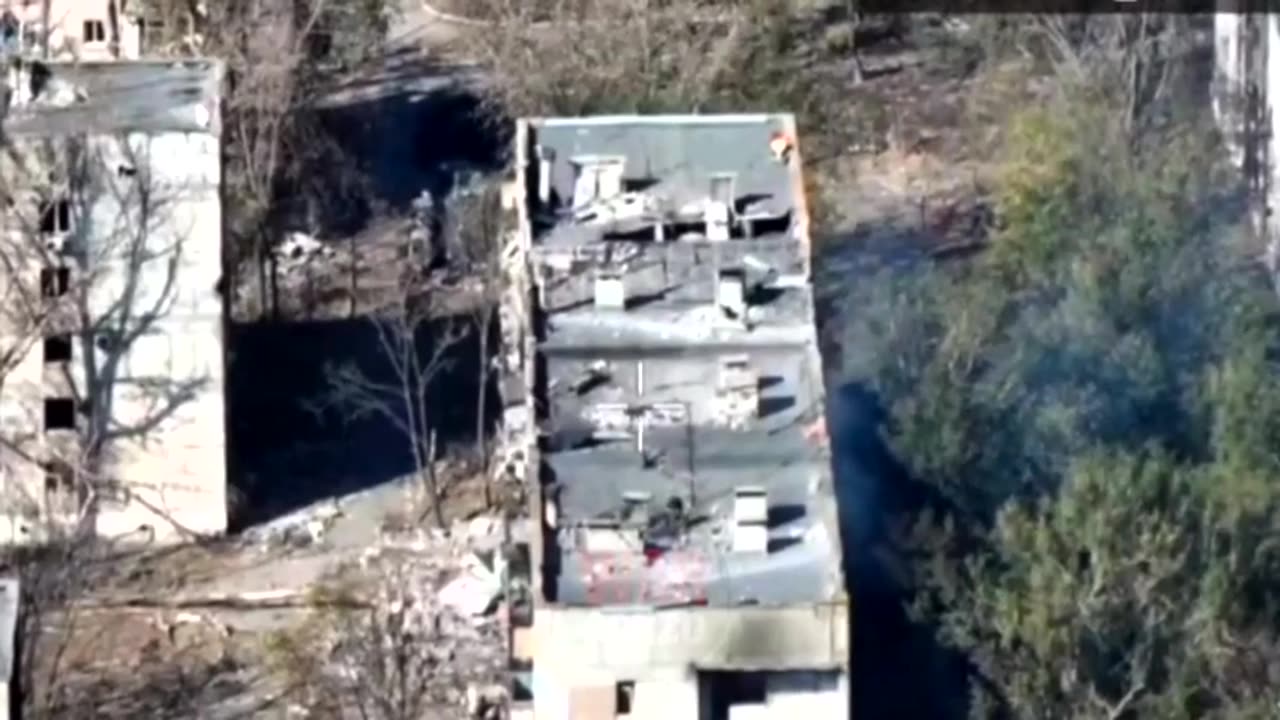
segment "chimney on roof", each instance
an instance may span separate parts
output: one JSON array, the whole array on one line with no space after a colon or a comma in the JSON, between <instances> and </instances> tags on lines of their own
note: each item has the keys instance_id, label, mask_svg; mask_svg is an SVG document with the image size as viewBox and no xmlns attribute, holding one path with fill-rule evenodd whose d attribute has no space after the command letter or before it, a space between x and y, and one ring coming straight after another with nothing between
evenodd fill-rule
<instances>
[{"instance_id":1,"label":"chimney on roof","mask_svg":"<svg viewBox=\"0 0 1280 720\"><path fill-rule=\"evenodd\" d=\"M574 157L570 161L575 168L575 178L573 208L578 209L597 201L613 199L622 193L622 182L625 165L625 157L617 156L583 155Z\"/></svg>"},{"instance_id":2,"label":"chimney on roof","mask_svg":"<svg viewBox=\"0 0 1280 720\"><path fill-rule=\"evenodd\" d=\"M732 552L739 553L763 554L768 552L768 499L767 490L760 486L740 486L734 489L734 494Z\"/></svg>"},{"instance_id":3,"label":"chimney on roof","mask_svg":"<svg viewBox=\"0 0 1280 720\"><path fill-rule=\"evenodd\" d=\"M739 322L745 322L747 307L745 292L745 271L736 268L720 269L717 274L716 289L716 301L719 308L729 319Z\"/></svg>"},{"instance_id":4,"label":"chimney on roof","mask_svg":"<svg viewBox=\"0 0 1280 720\"><path fill-rule=\"evenodd\" d=\"M540 144L535 147L535 151L538 158L538 181L537 196L539 204L545 207L550 201L551 179L551 173L555 155L554 150L543 146Z\"/></svg>"},{"instance_id":5,"label":"chimney on roof","mask_svg":"<svg viewBox=\"0 0 1280 720\"><path fill-rule=\"evenodd\" d=\"M730 223L729 207L725 204L709 200L706 205L704 212L705 234L708 240L720 242L729 240L730 235L729 229Z\"/></svg>"},{"instance_id":6,"label":"chimney on roof","mask_svg":"<svg viewBox=\"0 0 1280 720\"><path fill-rule=\"evenodd\" d=\"M729 239L731 219L735 196L735 173L715 173L710 176L709 198L704 211L704 217L706 224L706 238L713 241L725 241Z\"/></svg>"},{"instance_id":7,"label":"chimney on roof","mask_svg":"<svg viewBox=\"0 0 1280 720\"><path fill-rule=\"evenodd\" d=\"M594 306L598 309L625 310L626 298L625 287L621 273L610 271L600 271L594 281Z\"/></svg>"},{"instance_id":8,"label":"chimney on roof","mask_svg":"<svg viewBox=\"0 0 1280 720\"><path fill-rule=\"evenodd\" d=\"M744 429L752 420L760 416L760 400L759 373L751 364L749 355L744 354L721 357L714 404L714 415L717 419L717 423L733 429Z\"/></svg>"}]
</instances>

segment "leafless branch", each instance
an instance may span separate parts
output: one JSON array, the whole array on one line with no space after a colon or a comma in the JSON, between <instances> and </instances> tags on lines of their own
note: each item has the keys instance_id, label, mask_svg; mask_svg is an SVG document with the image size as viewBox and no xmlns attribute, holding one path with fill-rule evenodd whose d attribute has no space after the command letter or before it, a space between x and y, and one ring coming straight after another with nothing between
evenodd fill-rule
<instances>
[{"instance_id":1,"label":"leafless branch","mask_svg":"<svg viewBox=\"0 0 1280 720\"><path fill-rule=\"evenodd\" d=\"M415 473L425 490L437 523L443 527L443 492L434 468L437 452L431 395L439 375L452 367L451 349L464 339L470 328L442 315L432 302L436 290L420 272L405 272L393 298L370 318L384 371L351 365L326 368L330 395L323 405L348 414L351 418L376 417L388 422L400 433L413 459Z\"/></svg>"}]
</instances>

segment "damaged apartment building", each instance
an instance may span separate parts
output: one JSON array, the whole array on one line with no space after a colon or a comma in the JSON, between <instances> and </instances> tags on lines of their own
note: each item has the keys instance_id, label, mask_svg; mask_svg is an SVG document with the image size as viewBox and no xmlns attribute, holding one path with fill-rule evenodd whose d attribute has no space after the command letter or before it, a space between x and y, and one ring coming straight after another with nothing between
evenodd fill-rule
<instances>
[{"instance_id":1,"label":"damaged apartment building","mask_svg":"<svg viewBox=\"0 0 1280 720\"><path fill-rule=\"evenodd\" d=\"M9 55L35 55L49 59L95 61L138 58L141 54L145 23L137 11L143 3L137 0L5 0L0 0L0 52Z\"/></svg>"},{"instance_id":2,"label":"damaged apartment building","mask_svg":"<svg viewBox=\"0 0 1280 720\"><path fill-rule=\"evenodd\" d=\"M0 154L2 244L0 248L0 382L0 542L33 542L56 532L91 531L100 535L162 541L223 532L226 527L223 302L217 288L222 266L220 99L223 66L207 59L176 62L43 63L12 58L7 63Z\"/></svg>"},{"instance_id":3,"label":"damaged apartment building","mask_svg":"<svg viewBox=\"0 0 1280 720\"><path fill-rule=\"evenodd\" d=\"M505 431L525 444L506 463L528 477L535 528L530 544L532 601L511 636L519 712L541 719L601 720L615 717L703 720L848 716L848 610L825 420L824 385L815 325L806 201L793 117L787 115L709 115L530 119L517 124L517 229L507 241L515 283L505 305L506 338Z\"/></svg>"}]
</instances>

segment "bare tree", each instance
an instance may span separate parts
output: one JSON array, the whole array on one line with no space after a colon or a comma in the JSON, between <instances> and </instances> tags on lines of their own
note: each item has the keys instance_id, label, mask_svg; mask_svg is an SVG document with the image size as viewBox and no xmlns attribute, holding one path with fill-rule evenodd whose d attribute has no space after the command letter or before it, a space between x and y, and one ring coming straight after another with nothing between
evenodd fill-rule
<instances>
[{"instance_id":1,"label":"bare tree","mask_svg":"<svg viewBox=\"0 0 1280 720\"><path fill-rule=\"evenodd\" d=\"M458 244L467 263L473 289L472 297L467 300L477 344L477 389L475 401L475 444L481 472L484 477L484 498L486 507L491 507L494 501L490 468L491 452L488 431L489 386L495 375L494 349L489 345L498 319L498 309L504 289L505 275L501 254L501 236L504 226L500 187L495 182L487 182L479 187L468 188L454 199L451 211L457 219Z\"/></svg>"},{"instance_id":2,"label":"bare tree","mask_svg":"<svg viewBox=\"0 0 1280 720\"><path fill-rule=\"evenodd\" d=\"M152 51L220 57L228 67L229 82L222 106L227 162L225 178L228 226L228 297L236 298L240 271L252 269L256 279L257 315L276 314L279 303L273 247L280 239L291 202L299 197L312 199L317 177L350 185L356 164L344 157L316 116L316 102L339 84L343 77L382 57L383 45L393 5L389 0L368 0L358 3L317 0L294 2L239 0L208 4L178 0L151 0L149 13L163 19L165 34L157 34Z\"/></svg>"},{"instance_id":3,"label":"bare tree","mask_svg":"<svg viewBox=\"0 0 1280 720\"><path fill-rule=\"evenodd\" d=\"M104 606L101 600L119 586L137 587L139 570L153 571L158 565L148 561L165 555L118 548L107 542L80 537L29 548L8 548L0 554L0 566L6 574L19 578L21 595L16 663L16 690L24 718L95 718L129 720L140 717L177 720L201 715L230 692L242 689L236 676L241 667L221 628L202 620L197 628L177 620L178 614L160 609Z\"/></svg>"},{"instance_id":4,"label":"bare tree","mask_svg":"<svg viewBox=\"0 0 1280 720\"><path fill-rule=\"evenodd\" d=\"M173 428L175 413L209 387L209 362L197 359L201 349L172 344L167 336L179 328L172 320L180 298L185 298L183 312L217 311L215 287L190 287L202 279L187 244L191 228L181 219L180 202L194 201L192 193L215 192L216 184L197 190L187 166L151 162L152 140L144 136L124 134L11 139L6 146L3 194L10 206L5 220L10 229L0 246L0 259L6 291L14 300L5 319L7 332L17 330L0 360L24 365L22 377L5 376L12 386L8 412L23 408L26 416L0 436L12 476L7 492L25 492L42 512L36 515L75 534L92 525L104 502L118 508L137 502L182 531L186 528L162 506L163 484L147 480L131 489L120 476L153 439ZM216 267L216 260L205 259L206 267ZM36 530L37 538L54 528Z\"/></svg>"},{"instance_id":5,"label":"bare tree","mask_svg":"<svg viewBox=\"0 0 1280 720\"><path fill-rule=\"evenodd\" d=\"M1117 105L1125 108L1124 121L1126 131L1132 135L1141 131L1149 109L1168 96L1173 88L1172 78L1188 52L1194 49L1195 37L1185 17L1143 12L1112 15L1045 14L1036 16L1022 26L1030 30L1022 36L1021 41L1048 58L1058 76L1077 88L1090 87L1096 92L1118 100Z\"/></svg>"},{"instance_id":6,"label":"bare tree","mask_svg":"<svg viewBox=\"0 0 1280 720\"><path fill-rule=\"evenodd\" d=\"M505 702L498 681L505 665L504 645L494 617L478 623L439 603L439 589L448 578L443 568L417 554L385 551L358 568L350 568L313 596L314 610L308 619L291 630L277 633L268 644L268 663L279 668L292 690L291 699L316 717L358 717L364 720L416 720L428 718L497 720Z\"/></svg>"},{"instance_id":7,"label":"bare tree","mask_svg":"<svg viewBox=\"0 0 1280 720\"><path fill-rule=\"evenodd\" d=\"M466 335L468 328L445 314L444 308L434 302L437 291L421 263L410 261L402 272L397 285L384 305L371 313L369 321L374 329L382 368L362 367L354 363L326 368L330 395L321 407L332 407L354 419L373 417L389 422L400 434L407 445L415 474L421 483L437 524L444 527L443 502L444 492L435 468L438 452L432 393L439 375L451 367L454 361L450 352Z\"/></svg>"},{"instance_id":8,"label":"bare tree","mask_svg":"<svg viewBox=\"0 0 1280 720\"><path fill-rule=\"evenodd\" d=\"M736 0L713 4L680 0L591 0L569 3L546 3L536 8L519 0L477 0L477 16L486 18L486 30L467 34L465 52L474 53L481 64L492 71L487 86L494 104L514 115L560 114L571 115L611 112L695 111L712 109L727 83L737 83L735 76L750 74L753 69L738 64L760 40L758 23L767 22L761 12L769 0Z\"/></svg>"},{"instance_id":9,"label":"bare tree","mask_svg":"<svg viewBox=\"0 0 1280 720\"><path fill-rule=\"evenodd\" d=\"M72 682L71 656L85 637L103 629L85 621L72 606L118 563L107 545L92 538L101 516L158 518L183 532L182 522L163 502L172 478L140 475L132 461L154 450L149 445L175 428L175 414L211 381L181 342L166 352L142 338L166 336L181 297L189 313L202 302L218 307L211 269L205 283L191 269L189 211L218 190L199 162L165 163L169 149L154 149L157 137L128 131L46 133L40 116L11 107L0 141L0 290L5 302L0 314L0 386L4 391L0 428L1 499L5 536L0 542L23 546L4 551L0 563L20 577L23 594L21 684L29 717L66 717L84 713L81 677ZM100 695L99 716L109 716L107 699ZM54 95L60 77L45 84ZM87 111L70 107L65 117Z\"/></svg>"},{"instance_id":10,"label":"bare tree","mask_svg":"<svg viewBox=\"0 0 1280 720\"><path fill-rule=\"evenodd\" d=\"M129 472L127 447L143 448L168 429L173 415L209 384L207 374L175 370L172 355L155 354L156 346L138 347L139 339L162 331L175 310L188 250L186 227L175 219L180 201L191 196L184 179L158 170L152 163L150 141L134 136L97 135L46 138L6 137L3 149L4 236L0 243L0 282L8 299L2 321L7 343L0 354L0 383L6 384L6 411L26 410L0 433L7 478L3 489L6 508L24 507L23 518L10 520L27 528L5 541L26 541L34 546L6 553L5 564L20 576L23 594L21 680L28 717L59 717L84 713L90 696L96 696L98 716L111 717L115 701L87 688L95 682L72 671L74 651L103 631L73 607L119 564L110 547L92 538L98 512L137 504L183 531L182 523L156 501L164 485ZM45 392L61 393L75 417L58 419L63 427L51 429ZM126 693L142 703L143 694ZM213 286L202 288L215 298Z\"/></svg>"}]
</instances>

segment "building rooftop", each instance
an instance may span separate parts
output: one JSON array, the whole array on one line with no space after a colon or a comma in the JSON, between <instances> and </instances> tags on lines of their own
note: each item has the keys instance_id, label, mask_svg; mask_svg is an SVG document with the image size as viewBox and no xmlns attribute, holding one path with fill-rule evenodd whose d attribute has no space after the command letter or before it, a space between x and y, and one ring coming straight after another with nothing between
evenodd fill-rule
<instances>
[{"instance_id":1,"label":"building rooftop","mask_svg":"<svg viewBox=\"0 0 1280 720\"><path fill-rule=\"evenodd\" d=\"M672 238L701 233L706 200L712 192L729 204L734 218L730 232L772 236L789 230L794 207L793 177L787 163L777 161L769 152L771 137L789 128L789 115L713 115L709 116L635 116L545 119L532 121L538 141L535 155L546 174L537 187L538 197L546 196L535 216L543 246L581 246L605 236L652 235L653 218L662 217L665 232ZM604 182L614 189L615 207L601 207L587 223L582 221L585 187L595 184L584 168L605 166Z\"/></svg>"},{"instance_id":2,"label":"building rooftop","mask_svg":"<svg viewBox=\"0 0 1280 720\"><path fill-rule=\"evenodd\" d=\"M80 133L145 132L184 132L217 133L223 66L218 60L188 59L180 61L124 61L89 63L15 61L8 69L6 85L7 97L3 126L10 136L48 137Z\"/></svg>"},{"instance_id":3,"label":"building rooftop","mask_svg":"<svg viewBox=\"0 0 1280 720\"><path fill-rule=\"evenodd\" d=\"M555 527L544 545L550 571L542 584L547 600L568 605L790 605L830 599L842 590L834 494L825 440L813 432L824 420L824 392L815 332L801 175L796 154L773 147L777 137L795 137L790 115L555 119L530 121L529 217L533 218L532 255L544 318L537 348L543 365L545 495L555 507Z\"/></svg>"}]
</instances>

